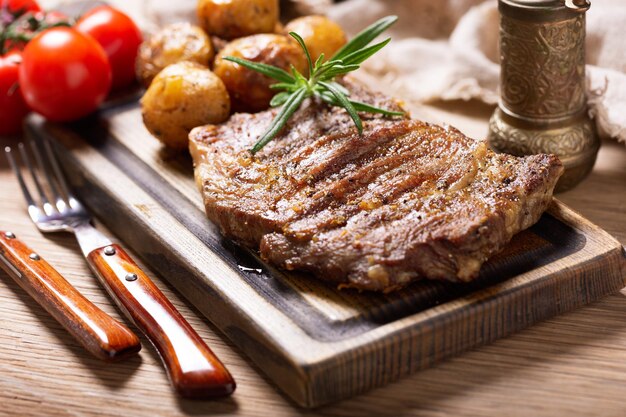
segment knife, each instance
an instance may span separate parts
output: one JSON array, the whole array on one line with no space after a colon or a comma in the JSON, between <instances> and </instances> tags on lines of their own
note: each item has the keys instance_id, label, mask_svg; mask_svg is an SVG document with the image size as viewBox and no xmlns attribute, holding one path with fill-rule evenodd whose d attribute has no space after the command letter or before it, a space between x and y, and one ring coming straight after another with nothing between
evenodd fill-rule
<instances>
[{"instance_id":1,"label":"knife","mask_svg":"<svg viewBox=\"0 0 626 417\"><path fill-rule=\"evenodd\" d=\"M48 262L22 242L11 232L0 232L0 265L17 283L23 289L51 315L93 355L108 362L128 357L140 351L141 347L138 337L129 329L115 320L88 300L56 271Z\"/></svg>"}]
</instances>

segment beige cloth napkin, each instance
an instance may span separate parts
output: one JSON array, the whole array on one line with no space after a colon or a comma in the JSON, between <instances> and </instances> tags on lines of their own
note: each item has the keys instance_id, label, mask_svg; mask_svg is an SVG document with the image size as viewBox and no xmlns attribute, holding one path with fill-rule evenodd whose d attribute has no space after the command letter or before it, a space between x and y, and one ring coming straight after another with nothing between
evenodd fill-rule
<instances>
[{"instance_id":1,"label":"beige cloth napkin","mask_svg":"<svg viewBox=\"0 0 626 417\"><path fill-rule=\"evenodd\" d=\"M328 14L352 34L363 28L366 24L388 14L397 14L401 18L391 32L394 40L373 58L364 64L365 71L386 80L393 94L408 100L423 102L441 99L478 99L491 104L497 103L499 78L498 51L498 35L499 17L496 0L349 0L330 7ZM626 0L592 0L592 7L587 13L587 31L586 46L588 93L589 108L601 135L613 137L626 142Z\"/></svg>"}]
</instances>

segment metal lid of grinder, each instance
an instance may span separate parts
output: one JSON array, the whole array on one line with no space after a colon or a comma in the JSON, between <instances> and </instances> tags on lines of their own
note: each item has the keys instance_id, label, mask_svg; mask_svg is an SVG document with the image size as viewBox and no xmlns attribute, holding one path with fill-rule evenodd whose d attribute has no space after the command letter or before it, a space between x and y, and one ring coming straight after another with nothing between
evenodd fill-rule
<instances>
[{"instance_id":1,"label":"metal lid of grinder","mask_svg":"<svg viewBox=\"0 0 626 417\"><path fill-rule=\"evenodd\" d=\"M570 18L577 14L586 12L591 5L589 0L499 0L499 9L502 14L522 20L531 20L536 22L543 21L552 21Z\"/></svg>"}]
</instances>

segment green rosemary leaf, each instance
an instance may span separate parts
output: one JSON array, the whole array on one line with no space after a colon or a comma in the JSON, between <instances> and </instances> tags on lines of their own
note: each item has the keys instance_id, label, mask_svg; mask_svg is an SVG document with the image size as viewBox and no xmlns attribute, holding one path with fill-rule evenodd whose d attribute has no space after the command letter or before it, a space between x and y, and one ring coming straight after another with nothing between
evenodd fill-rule
<instances>
[{"instance_id":1,"label":"green rosemary leaf","mask_svg":"<svg viewBox=\"0 0 626 417\"><path fill-rule=\"evenodd\" d=\"M330 62L326 62L318 67L311 78L316 80L319 79L324 76L324 74L330 70L337 65L342 65L342 61L328 61Z\"/></svg>"},{"instance_id":2,"label":"green rosemary leaf","mask_svg":"<svg viewBox=\"0 0 626 417\"><path fill-rule=\"evenodd\" d=\"M318 97L328 104L332 105L333 106L341 107L340 103L330 91L326 90L319 91L318 89L314 94L317 98Z\"/></svg>"},{"instance_id":3,"label":"green rosemary leaf","mask_svg":"<svg viewBox=\"0 0 626 417\"><path fill-rule=\"evenodd\" d=\"M363 62L367 59L373 55L385 46L391 41L391 38L387 38L387 39L381 42L376 44L353 52L345 56L342 61L346 66L350 65L359 64Z\"/></svg>"},{"instance_id":4,"label":"green rosemary leaf","mask_svg":"<svg viewBox=\"0 0 626 417\"><path fill-rule=\"evenodd\" d=\"M318 72L323 71L335 65L341 65L342 63L342 61L338 60L334 60L332 61L327 61L320 65L316 72L316 73L320 73Z\"/></svg>"},{"instance_id":5,"label":"green rosemary leaf","mask_svg":"<svg viewBox=\"0 0 626 417\"><path fill-rule=\"evenodd\" d=\"M404 112L392 111L380 108L364 103L350 100L350 102L354 107L358 111L381 114L387 116L402 116L405 114Z\"/></svg>"},{"instance_id":6,"label":"green rosemary leaf","mask_svg":"<svg viewBox=\"0 0 626 417\"><path fill-rule=\"evenodd\" d=\"M329 71L329 72L340 73L346 73L354 71L360 68L358 64L343 65L345 64L337 64L329 68L331 69Z\"/></svg>"},{"instance_id":7,"label":"green rosemary leaf","mask_svg":"<svg viewBox=\"0 0 626 417\"><path fill-rule=\"evenodd\" d=\"M283 104L288 100L292 93L287 91L283 91L273 96L273 97L270 102L270 106L273 107L277 107Z\"/></svg>"},{"instance_id":8,"label":"green rosemary leaf","mask_svg":"<svg viewBox=\"0 0 626 417\"><path fill-rule=\"evenodd\" d=\"M354 107L357 111L362 112L381 114L387 116L402 116L406 113L402 112L392 111L376 107L369 104L357 101L349 100ZM316 92L316 95L324 101L334 106L341 106L335 97L327 91L323 91L319 92Z\"/></svg>"},{"instance_id":9,"label":"green rosemary leaf","mask_svg":"<svg viewBox=\"0 0 626 417\"><path fill-rule=\"evenodd\" d=\"M275 90L285 90L291 92L292 92L300 88L299 86L293 83L277 83L270 85L269 88Z\"/></svg>"},{"instance_id":10,"label":"green rosemary leaf","mask_svg":"<svg viewBox=\"0 0 626 417\"><path fill-rule=\"evenodd\" d=\"M233 62L260 73L272 78L278 81L286 83L295 83L295 78L291 76L288 72L278 67L271 65L255 62L250 61L236 57L227 56L222 59Z\"/></svg>"},{"instance_id":11,"label":"green rosemary leaf","mask_svg":"<svg viewBox=\"0 0 626 417\"><path fill-rule=\"evenodd\" d=\"M334 55L330 60L339 60L348 55L366 46L379 35L396 22L398 18L397 16L388 16L381 19L369 26L354 37L351 41L346 44L338 51Z\"/></svg>"},{"instance_id":12,"label":"green rosemary leaf","mask_svg":"<svg viewBox=\"0 0 626 417\"><path fill-rule=\"evenodd\" d=\"M343 75L356 70L361 67L358 65L338 65L331 68L323 73L317 77L319 80L326 81L330 80L335 77L339 75Z\"/></svg>"},{"instance_id":13,"label":"green rosemary leaf","mask_svg":"<svg viewBox=\"0 0 626 417\"><path fill-rule=\"evenodd\" d=\"M314 71L317 71L319 68L324 62L325 55L324 53L320 53L320 54L314 65Z\"/></svg>"},{"instance_id":14,"label":"green rosemary leaf","mask_svg":"<svg viewBox=\"0 0 626 417\"><path fill-rule=\"evenodd\" d=\"M327 89L334 95L341 105L341 107L344 107L354 122L357 129L361 134L363 130L362 122L356 110L347 97L338 89L334 85L320 80L319 84Z\"/></svg>"},{"instance_id":15,"label":"green rosemary leaf","mask_svg":"<svg viewBox=\"0 0 626 417\"><path fill-rule=\"evenodd\" d=\"M291 65L290 68L293 75L297 83L304 85L308 84L308 81L306 77L295 68L295 66Z\"/></svg>"},{"instance_id":16,"label":"green rosemary leaf","mask_svg":"<svg viewBox=\"0 0 626 417\"><path fill-rule=\"evenodd\" d=\"M350 94L349 90L342 85L334 81L329 81L328 83L332 85L344 94L344 95L349 96Z\"/></svg>"},{"instance_id":17,"label":"green rosemary leaf","mask_svg":"<svg viewBox=\"0 0 626 417\"><path fill-rule=\"evenodd\" d=\"M305 54L307 59L309 70L309 75L313 74L314 70L312 60L308 49L302 37L296 33L294 32L290 32L289 35L291 36L299 43Z\"/></svg>"},{"instance_id":18,"label":"green rosemary leaf","mask_svg":"<svg viewBox=\"0 0 626 417\"><path fill-rule=\"evenodd\" d=\"M286 101L278 114L272 122L269 128L249 151L254 154L260 150L276 136L282 129L293 114L299 107L307 96L308 92L304 87L291 94Z\"/></svg>"}]
</instances>

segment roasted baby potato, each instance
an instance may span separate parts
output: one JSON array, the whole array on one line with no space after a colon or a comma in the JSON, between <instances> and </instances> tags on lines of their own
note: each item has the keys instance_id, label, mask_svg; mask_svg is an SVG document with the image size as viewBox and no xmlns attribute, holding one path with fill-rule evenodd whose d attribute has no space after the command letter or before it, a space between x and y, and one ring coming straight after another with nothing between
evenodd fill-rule
<instances>
[{"instance_id":1,"label":"roasted baby potato","mask_svg":"<svg viewBox=\"0 0 626 417\"><path fill-rule=\"evenodd\" d=\"M235 111L259 111L267 108L272 97L276 93L268 87L276 81L259 73L245 68L237 64L223 59L227 55L246 59L251 61L274 65L289 71L291 65L304 74L307 68L306 59L303 52L297 43L291 41L283 35L269 34L260 34L238 39L227 44L217 55L214 64L214 71L223 81L231 97L232 107Z\"/></svg>"},{"instance_id":2,"label":"roasted baby potato","mask_svg":"<svg viewBox=\"0 0 626 417\"><path fill-rule=\"evenodd\" d=\"M273 32L278 21L279 15L279 9L278 0L199 0L197 4L197 13L200 24L207 33L229 40L254 34Z\"/></svg>"},{"instance_id":3,"label":"roasted baby potato","mask_svg":"<svg viewBox=\"0 0 626 417\"><path fill-rule=\"evenodd\" d=\"M320 54L324 53L326 59L328 59L348 41L344 32L340 26L336 23L324 16L311 15L297 18L289 22L284 29L285 34L292 32L299 34L303 39L311 55L313 61L317 60Z\"/></svg>"},{"instance_id":4,"label":"roasted baby potato","mask_svg":"<svg viewBox=\"0 0 626 417\"><path fill-rule=\"evenodd\" d=\"M195 127L207 124L216 124L225 121L230 113L230 101L228 93L221 79L206 67L194 62L184 61L167 67L156 76L141 100L142 115L145 126L152 134L170 148L182 150L188 147L188 133Z\"/></svg>"},{"instance_id":5,"label":"roasted baby potato","mask_svg":"<svg viewBox=\"0 0 626 417\"><path fill-rule=\"evenodd\" d=\"M211 41L201 28L187 23L174 23L163 28L141 44L136 63L136 69L137 77L144 86L148 87L153 78L162 70L169 65L183 61L196 62L207 67L214 56L214 50Z\"/></svg>"}]
</instances>

